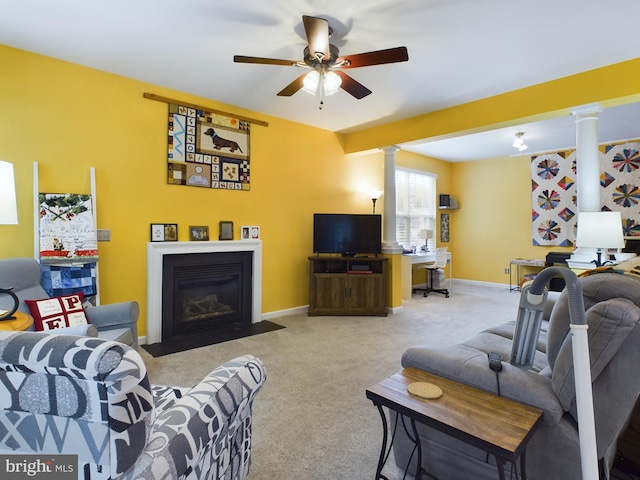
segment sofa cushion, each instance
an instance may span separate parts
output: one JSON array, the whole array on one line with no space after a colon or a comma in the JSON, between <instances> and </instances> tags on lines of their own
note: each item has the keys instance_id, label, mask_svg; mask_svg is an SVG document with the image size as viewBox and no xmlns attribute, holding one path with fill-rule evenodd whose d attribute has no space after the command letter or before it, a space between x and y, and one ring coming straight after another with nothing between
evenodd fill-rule
<instances>
[{"instance_id":1,"label":"sofa cushion","mask_svg":"<svg viewBox=\"0 0 640 480\"><path fill-rule=\"evenodd\" d=\"M640 308L630 301L622 298L614 298L595 305L586 311L586 318L588 325L589 356L590 358L592 383L596 380L618 351L640 319ZM573 405L575 401L575 381L573 365L573 351L571 335L567 335L556 359L552 377L552 386L564 411L570 411L576 417Z\"/></svg>"},{"instance_id":2,"label":"sofa cushion","mask_svg":"<svg viewBox=\"0 0 640 480\"><path fill-rule=\"evenodd\" d=\"M636 283L639 278L617 273L598 273L580 278L580 282L583 295L585 312L589 310L592 306L600 302L615 298L624 298L640 306L640 284ZM570 316L569 297L566 288L558 298L550 317L547 341L547 353L549 365L553 370L558 355L570 332Z\"/></svg>"},{"instance_id":3,"label":"sofa cushion","mask_svg":"<svg viewBox=\"0 0 640 480\"><path fill-rule=\"evenodd\" d=\"M35 331L41 331L69 327L85 325L89 323L82 304L83 296L82 292L79 293L38 300L24 300L28 306L34 321Z\"/></svg>"}]
</instances>

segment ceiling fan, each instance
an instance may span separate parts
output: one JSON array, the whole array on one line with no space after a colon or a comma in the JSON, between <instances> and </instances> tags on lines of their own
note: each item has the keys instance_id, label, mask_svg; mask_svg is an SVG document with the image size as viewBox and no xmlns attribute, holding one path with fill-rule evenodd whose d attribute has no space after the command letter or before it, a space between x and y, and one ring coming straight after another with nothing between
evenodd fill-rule
<instances>
[{"instance_id":1,"label":"ceiling fan","mask_svg":"<svg viewBox=\"0 0 640 480\"><path fill-rule=\"evenodd\" d=\"M302 17L308 45L304 50L304 61L299 61L235 55L234 62L239 63L249 63L301 67L312 70L301 75L279 92L277 96L291 96L302 89L321 98L320 108L322 108L322 98L335 93L341 88L359 100L372 93L369 89L346 74L343 70L354 68L407 61L409 56L406 46L344 56L340 56L338 47L329 43L332 31L326 19L306 15Z\"/></svg>"}]
</instances>

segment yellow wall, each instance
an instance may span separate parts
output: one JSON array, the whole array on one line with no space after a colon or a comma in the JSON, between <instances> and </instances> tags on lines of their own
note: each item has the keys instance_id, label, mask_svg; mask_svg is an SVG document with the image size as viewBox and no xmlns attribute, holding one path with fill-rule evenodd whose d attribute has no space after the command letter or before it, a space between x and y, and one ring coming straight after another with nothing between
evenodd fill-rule
<instances>
[{"instance_id":1,"label":"yellow wall","mask_svg":"<svg viewBox=\"0 0 640 480\"><path fill-rule=\"evenodd\" d=\"M640 60L636 60L427 115L346 135L341 135L249 111L237 107L10 48L0 45L0 89L0 158L14 163L19 193L19 226L0 226L0 258L33 255L32 162L39 162L40 192L89 192L89 167L96 167L98 199L98 227L111 229L111 242L99 244L101 292L103 304L132 299L141 302L141 335L145 334L146 254L150 223L179 223L179 240L188 241L188 225L209 225L211 238L217 238L219 220L233 220L237 237L240 225L260 225L263 242L263 313L276 312L308 304L308 256L312 249L312 213L317 212L370 213L371 201L363 191L383 188L384 156L381 151L365 154L344 154L435 135L447 135L543 115L559 115L563 107L593 101L615 103L638 96L632 73L640 73ZM511 257L544 257L547 251L561 248L532 247L530 229L530 178L528 157L500 158L477 162L449 163L399 150L396 165L438 173L438 193L457 195L461 209L449 212L451 240L447 245L453 254L453 277L503 283L509 280L503 271ZM237 192L174 186L166 184L166 105L142 97L147 92L267 121L269 127L252 127L251 192ZM387 304L398 307L400 286L393 283ZM376 206L377 213L384 213L382 200ZM617 75L617 82L604 81Z\"/></svg>"},{"instance_id":2,"label":"yellow wall","mask_svg":"<svg viewBox=\"0 0 640 480\"><path fill-rule=\"evenodd\" d=\"M535 258L544 259L548 251L572 251L569 247L544 247L532 245L531 223L531 180L529 155L518 157L505 157L481 161L453 163L453 172L454 184L453 192L458 198L460 208L452 212L451 220L455 227L452 232L454 277L459 278L501 283L509 283L509 276L504 270L512 258Z\"/></svg>"},{"instance_id":3,"label":"yellow wall","mask_svg":"<svg viewBox=\"0 0 640 480\"><path fill-rule=\"evenodd\" d=\"M0 93L0 158L14 164L19 195L19 226L0 226L0 258L33 256L32 163L39 162L40 192L63 193L82 193L90 191L89 168L96 168L98 228L111 229L111 241L99 243L101 295L102 304L134 299L141 303L140 335L145 335L146 253L151 223L179 223L179 240L188 241L188 225L209 225L212 239L217 238L219 220L233 220L236 239L241 225L260 225L263 242L263 312L274 312L308 304L308 255L312 253L312 213L320 212L370 213L371 199L356 189L366 190L383 185L382 158L347 157L334 133L239 109L232 106L14 49L0 45ZM143 98L144 91L267 121L269 127L253 126L251 137L251 192L241 192L168 185L166 179L167 105Z\"/></svg>"}]
</instances>

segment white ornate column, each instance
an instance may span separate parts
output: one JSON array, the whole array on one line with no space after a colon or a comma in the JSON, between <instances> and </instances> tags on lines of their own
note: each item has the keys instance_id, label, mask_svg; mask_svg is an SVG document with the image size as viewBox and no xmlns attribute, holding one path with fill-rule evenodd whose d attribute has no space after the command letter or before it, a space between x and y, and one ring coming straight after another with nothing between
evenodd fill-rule
<instances>
[{"instance_id":1,"label":"white ornate column","mask_svg":"<svg viewBox=\"0 0 640 480\"><path fill-rule=\"evenodd\" d=\"M577 200L578 212L593 212L601 210L600 193L600 173L598 139L598 114L604 110L600 104L596 103L573 108L571 112L576 118L576 132Z\"/></svg>"},{"instance_id":2,"label":"white ornate column","mask_svg":"<svg viewBox=\"0 0 640 480\"><path fill-rule=\"evenodd\" d=\"M402 253L402 247L397 243L396 236L396 195L395 172L395 166L396 152L401 148L396 146L387 146L380 149L385 153L384 166L384 193L383 197L384 203L383 226L383 234L382 251L389 254Z\"/></svg>"},{"instance_id":3,"label":"white ornate column","mask_svg":"<svg viewBox=\"0 0 640 480\"><path fill-rule=\"evenodd\" d=\"M598 139L598 114L604 110L600 104L596 103L573 108L571 112L576 118L576 158L577 206L578 212L601 212L600 187L600 173ZM574 262L589 262L596 258L596 249L582 246L575 249L570 259Z\"/></svg>"}]
</instances>

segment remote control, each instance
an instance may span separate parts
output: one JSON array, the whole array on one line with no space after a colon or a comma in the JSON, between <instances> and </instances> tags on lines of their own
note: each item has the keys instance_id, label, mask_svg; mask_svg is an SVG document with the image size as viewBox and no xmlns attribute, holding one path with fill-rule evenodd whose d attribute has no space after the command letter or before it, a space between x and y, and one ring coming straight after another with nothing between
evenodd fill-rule
<instances>
[{"instance_id":1,"label":"remote control","mask_svg":"<svg viewBox=\"0 0 640 480\"><path fill-rule=\"evenodd\" d=\"M488 355L490 369L495 371L498 372L502 370L502 363L499 354L498 354L494 352L489 352Z\"/></svg>"}]
</instances>

